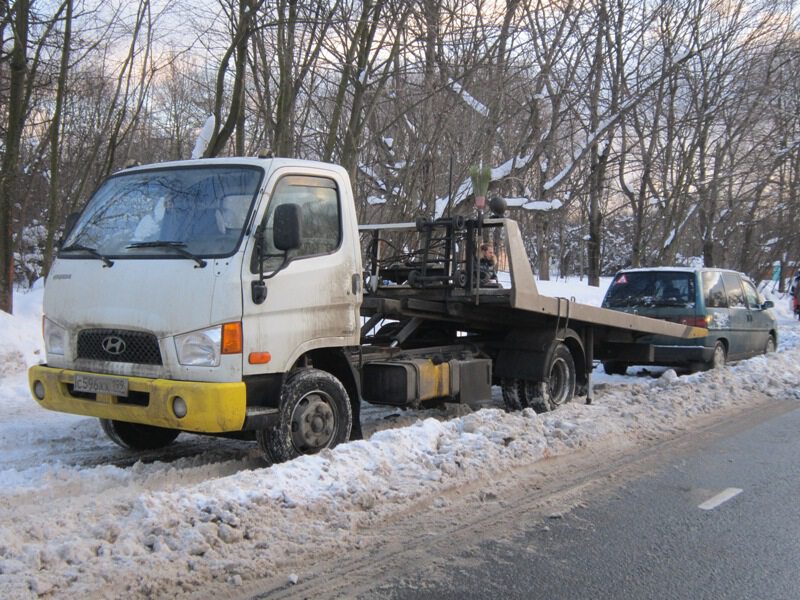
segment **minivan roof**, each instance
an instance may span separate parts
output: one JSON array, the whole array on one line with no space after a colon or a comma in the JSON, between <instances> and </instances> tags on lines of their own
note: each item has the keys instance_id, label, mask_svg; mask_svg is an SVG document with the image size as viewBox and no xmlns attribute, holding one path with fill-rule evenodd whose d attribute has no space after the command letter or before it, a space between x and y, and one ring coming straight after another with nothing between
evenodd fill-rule
<instances>
[{"instance_id":1,"label":"minivan roof","mask_svg":"<svg viewBox=\"0 0 800 600\"><path fill-rule=\"evenodd\" d=\"M738 271L727 269L708 267L695 267L675 266L669 267L664 266L660 267L646 267L621 269L616 273L647 272L661 271L670 272L685 272L689 273L704 272L722 272L739 273Z\"/></svg>"}]
</instances>

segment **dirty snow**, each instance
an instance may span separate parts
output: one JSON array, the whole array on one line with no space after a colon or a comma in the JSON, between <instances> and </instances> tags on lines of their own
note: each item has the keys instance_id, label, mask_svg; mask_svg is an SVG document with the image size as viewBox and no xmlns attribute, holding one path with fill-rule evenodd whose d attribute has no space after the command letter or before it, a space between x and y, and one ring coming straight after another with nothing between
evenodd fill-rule
<instances>
[{"instance_id":1,"label":"dirty snow","mask_svg":"<svg viewBox=\"0 0 800 600\"><path fill-rule=\"evenodd\" d=\"M15 296L16 316L0 313L0 562L0 598L97 598L202 597L207 584L228 585L231 594L254 578L283 572L287 581L297 582L296 561L361 546L366 531L413 501L427 503L431 510L448 510L445 492L528 463L602 443L626 446L685 428L694 416L770 400L800 400L800 333L784 299L772 294L782 326L779 352L712 372L680 377L666 369L658 378L596 375L594 405L575 403L541 416L527 410L513 415L502 411L499 393L490 405L406 412L364 407L366 439L280 465L266 467L252 443L184 435L168 450L130 455L104 438L95 420L41 410L28 394L25 367L40 361L41 285L32 292ZM604 290L564 281L539 282L540 292L599 304Z\"/></svg>"}]
</instances>

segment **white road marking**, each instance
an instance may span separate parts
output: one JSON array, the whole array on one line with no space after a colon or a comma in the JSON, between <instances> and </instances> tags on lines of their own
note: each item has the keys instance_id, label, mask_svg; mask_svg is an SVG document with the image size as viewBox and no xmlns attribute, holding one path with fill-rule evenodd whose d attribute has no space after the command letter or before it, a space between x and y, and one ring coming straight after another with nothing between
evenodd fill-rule
<instances>
[{"instance_id":1,"label":"white road marking","mask_svg":"<svg viewBox=\"0 0 800 600\"><path fill-rule=\"evenodd\" d=\"M698 508L704 510L712 510L727 501L733 498L744 491L738 488L728 488L699 505Z\"/></svg>"}]
</instances>

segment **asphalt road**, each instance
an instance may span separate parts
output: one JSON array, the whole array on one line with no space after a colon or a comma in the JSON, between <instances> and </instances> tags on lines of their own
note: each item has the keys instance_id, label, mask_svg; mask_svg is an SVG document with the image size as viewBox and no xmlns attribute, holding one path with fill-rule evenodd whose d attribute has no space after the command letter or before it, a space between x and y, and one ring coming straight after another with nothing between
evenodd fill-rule
<instances>
[{"instance_id":1,"label":"asphalt road","mask_svg":"<svg viewBox=\"0 0 800 600\"><path fill-rule=\"evenodd\" d=\"M464 545L462 540L433 563L392 573L391 565L383 576L353 596L358 598L421 599L567 598L572 599L800 599L800 409L788 405L774 408L768 415L744 415L698 434L697 438L660 448L645 471L607 486L576 509L542 518L540 510L507 506L508 519L517 526L517 534L495 542L489 530L473 545Z\"/></svg>"}]
</instances>

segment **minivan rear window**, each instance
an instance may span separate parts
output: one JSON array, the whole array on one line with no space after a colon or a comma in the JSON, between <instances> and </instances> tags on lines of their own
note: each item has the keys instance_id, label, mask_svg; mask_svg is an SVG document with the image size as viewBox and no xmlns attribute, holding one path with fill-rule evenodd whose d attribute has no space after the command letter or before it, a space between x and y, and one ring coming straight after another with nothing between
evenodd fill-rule
<instances>
[{"instance_id":1,"label":"minivan rear window","mask_svg":"<svg viewBox=\"0 0 800 600\"><path fill-rule=\"evenodd\" d=\"M696 300L694 274L690 272L660 271L636 271L619 273L610 286L603 305L612 308L632 307L641 306L672 306L693 307Z\"/></svg>"}]
</instances>

